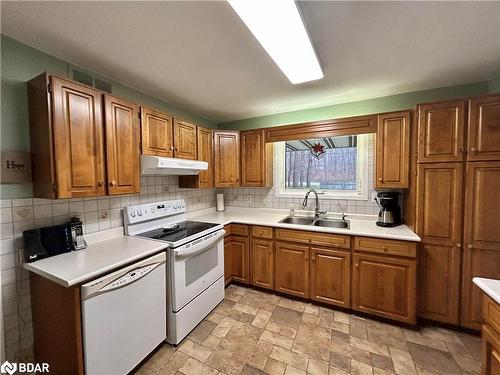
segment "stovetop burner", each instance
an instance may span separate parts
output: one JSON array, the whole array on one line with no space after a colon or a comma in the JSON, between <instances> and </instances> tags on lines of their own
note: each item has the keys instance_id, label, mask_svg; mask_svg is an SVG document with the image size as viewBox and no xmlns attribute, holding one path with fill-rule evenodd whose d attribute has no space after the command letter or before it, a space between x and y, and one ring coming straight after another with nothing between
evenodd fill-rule
<instances>
[{"instance_id":1,"label":"stovetop burner","mask_svg":"<svg viewBox=\"0 0 500 375\"><path fill-rule=\"evenodd\" d=\"M219 225L217 224L203 222L189 221L184 221L167 228L158 228L153 230L138 234L137 236L146 237L152 239L161 240L167 242L174 243Z\"/></svg>"}]
</instances>

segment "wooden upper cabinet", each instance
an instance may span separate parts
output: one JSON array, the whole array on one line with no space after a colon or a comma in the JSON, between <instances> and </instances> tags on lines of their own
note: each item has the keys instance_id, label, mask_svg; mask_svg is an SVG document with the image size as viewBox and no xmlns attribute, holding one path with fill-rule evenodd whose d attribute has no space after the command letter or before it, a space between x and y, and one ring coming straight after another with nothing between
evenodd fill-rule
<instances>
[{"instance_id":1,"label":"wooden upper cabinet","mask_svg":"<svg viewBox=\"0 0 500 375\"><path fill-rule=\"evenodd\" d=\"M34 196L42 198L66 198L104 195L106 193L105 174L104 133L102 111L102 93L90 87L84 86L62 78L43 74L31 80L28 84L30 111L30 130L32 154Z\"/></svg>"},{"instance_id":2,"label":"wooden upper cabinet","mask_svg":"<svg viewBox=\"0 0 500 375\"><path fill-rule=\"evenodd\" d=\"M376 144L376 169L375 188L409 188L409 147L411 111L382 114L378 116Z\"/></svg>"},{"instance_id":3,"label":"wooden upper cabinet","mask_svg":"<svg viewBox=\"0 0 500 375\"><path fill-rule=\"evenodd\" d=\"M217 131L219 130L213 132L214 144L214 161L215 183L215 187L236 187L240 186L240 139L239 132L235 131Z\"/></svg>"},{"instance_id":4,"label":"wooden upper cabinet","mask_svg":"<svg viewBox=\"0 0 500 375\"><path fill-rule=\"evenodd\" d=\"M276 261L275 278L275 290L284 293L305 298L309 298L309 247L304 245L299 245L280 242L275 242L275 257Z\"/></svg>"},{"instance_id":5,"label":"wooden upper cabinet","mask_svg":"<svg viewBox=\"0 0 500 375\"><path fill-rule=\"evenodd\" d=\"M179 187L186 188L210 188L214 186L214 171L213 158L212 135L212 130L197 126L197 160L207 161L208 165L208 169L206 171L202 171L197 175L193 176L189 175L185 176L179 176Z\"/></svg>"},{"instance_id":6,"label":"wooden upper cabinet","mask_svg":"<svg viewBox=\"0 0 500 375\"><path fill-rule=\"evenodd\" d=\"M417 209L417 232L422 239L422 241L449 245L460 246L462 229L463 169L462 163L427 163L429 164L418 164Z\"/></svg>"},{"instance_id":7,"label":"wooden upper cabinet","mask_svg":"<svg viewBox=\"0 0 500 375\"><path fill-rule=\"evenodd\" d=\"M274 244L272 240L268 240L256 238L252 238L251 250L252 268L252 284L256 286L272 290L274 287Z\"/></svg>"},{"instance_id":8,"label":"wooden upper cabinet","mask_svg":"<svg viewBox=\"0 0 500 375\"><path fill-rule=\"evenodd\" d=\"M140 193L140 168L139 164L140 150L139 110L138 106L107 94L104 94L104 101L106 144L107 173L108 189L109 195L120 194Z\"/></svg>"},{"instance_id":9,"label":"wooden upper cabinet","mask_svg":"<svg viewBox=\"0 0 500 375\"><path fill-rule=\"evenodd\" d=\"M240 132L241 146L241 186L252 187L271 187L273 182L273 147L272 143L265 143L264 136L264 129Z\"/></svg>"},{"instance_id":10,"label":"wooden upper cabinet","mask_svg":"<svg viewBox=\"0 0 500 375\"><path fill-rule=\"evenodd\" d=\"M369 313L392 319L414 324L416 320L416 260L393 258L385 256L358 254L353 254L353 268L351 300L353 310Z\"/></svg>"},{"instance_id":11,"label":"wooden upper cabinet","mask_svg":"<svg viewBox=\"0 0 500 375\"><path fill-rule=\"evenodd\" d=\"M142 154L169 157L173 157L174 155L172 118L169 114L165 113L145 107L141 107L142 152Z\"/></svg>"},{"instance_id":12,"label":"wooden upper cabinet","mask_svg":"<svg viewBox=\"0 0 500 375\"><path fill-rule=\"evenodd\" d=\"M327 248L311 247L310 278L310 299L333 305L345 307L350 307L350 252L345 250L341 251Z\"/></svg>"},{"instance_id":13,"label":"wooden upper cabinet","mask_svg":"<svg viewBox=\"0 0 500 375\"><path fill-rule=\"evenodd\" d=\"M186 121L180 119L174 118L173 122L174 122L173 128L174 138L174 156L177 158L196 160L197 158L197 126L193 124Z\"/></svg>"},{"instance_id":14,"label":"wooden upper cabinet","mask_svg":"<svg viewBox=\"0 0 500 375\"><path fill-rule=\"evenodd\" d=\"M445 162L462 161L464 156L465 107L465 101L461 100L424 104L418 106L418 162Z\"/></svg>"},{"instance_id":15,"label":"wooden upper cabinet","mask_svg":"<svg viewBox=\"0 0 500 375\"><path fill-rule=\"evenodd\" d=\"M500 94L491 95L475 98L469 100L469 110L468 155L467 160L472 161L500 160Z\"/></svg>"}]
</instances>

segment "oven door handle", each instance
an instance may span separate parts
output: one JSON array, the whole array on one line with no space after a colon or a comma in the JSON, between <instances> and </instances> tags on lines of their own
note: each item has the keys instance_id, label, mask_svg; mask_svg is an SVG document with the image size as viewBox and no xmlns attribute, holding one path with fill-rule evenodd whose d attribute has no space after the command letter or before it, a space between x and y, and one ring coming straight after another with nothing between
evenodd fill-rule
<instances>
[{"instance_id":1,"label":"oven door handle","mask_svg":"<svg viewBox=\"0 0 500 375\"><path fill-rule=\"evenodd\" d=\"M221 230L218 234L206 241L204 241L196 245L192 246L187 249L173 249L173 252L176 257L188 257L196 255L205 251L220 240L225 234L225 230Z\"/></svg>"}]
</instances>

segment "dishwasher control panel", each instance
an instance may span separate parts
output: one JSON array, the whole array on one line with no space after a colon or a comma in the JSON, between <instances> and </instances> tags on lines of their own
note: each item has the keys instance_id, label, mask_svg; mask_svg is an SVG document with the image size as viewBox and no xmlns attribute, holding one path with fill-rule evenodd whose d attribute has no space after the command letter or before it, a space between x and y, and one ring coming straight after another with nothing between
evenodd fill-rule
<instances>
[{"instance_id":1,"label":"dishwasher control panel","mask_svg":"<svg viewBox=\"0 0 500 375\"><path fill-rule=\"evenodd\" d=\"M133 282L134 281L139 279L148 273L160 264L156 263L141 268L130 271L121 277L103 287L100 291L105 291L119 287Z\"/></svg>"}]
</instances>

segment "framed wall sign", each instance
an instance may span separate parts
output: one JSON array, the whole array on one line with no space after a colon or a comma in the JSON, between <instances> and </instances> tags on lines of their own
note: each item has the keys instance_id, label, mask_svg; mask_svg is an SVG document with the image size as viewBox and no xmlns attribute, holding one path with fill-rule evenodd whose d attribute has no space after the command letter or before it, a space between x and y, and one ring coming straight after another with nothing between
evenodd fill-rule
<instances>
[{"instance_id":1,"label":"framed wall sign","mask_svg":"<svg viewBox=\"0 0 500 375\"><path fill-rule=\"evenodd\" d=\"M17 184L30 182L32 181L31 166L31 156L30 152L20 151L2 151L1 154L0 181L1 184Z\"/></svg>"}]
</instances>

